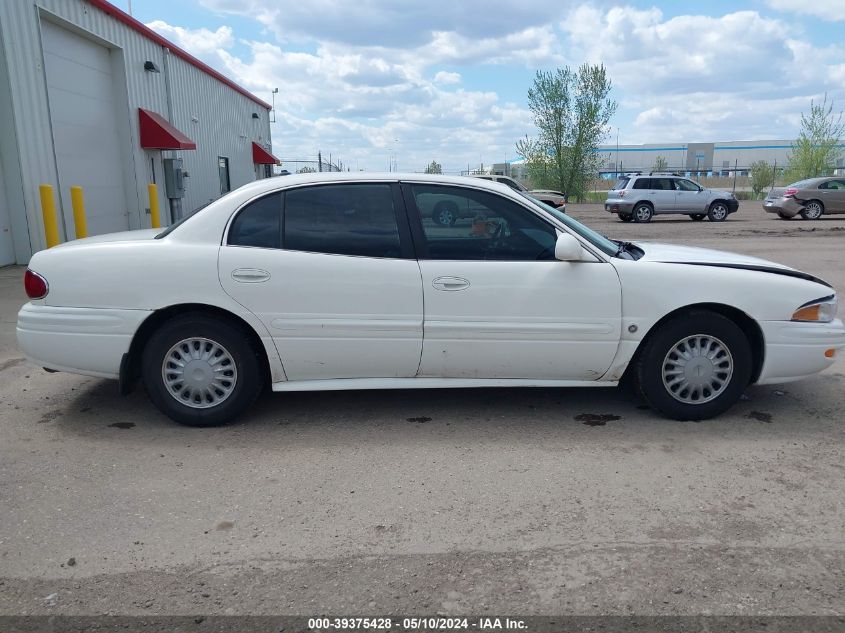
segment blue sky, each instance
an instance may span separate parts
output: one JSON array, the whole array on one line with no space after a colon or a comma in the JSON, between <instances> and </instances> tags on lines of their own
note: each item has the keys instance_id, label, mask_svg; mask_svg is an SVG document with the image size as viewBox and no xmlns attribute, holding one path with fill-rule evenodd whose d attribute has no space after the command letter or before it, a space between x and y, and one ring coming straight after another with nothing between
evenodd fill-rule
<instances>
[{"instance_id":1,"label":"blue sky","mask_svg":"<svg viewBox=\"0 0 845 633\"><path fill-rule=\"evenodd\" d=\"M178 0L132 0L132 15L267 101L276 86L277 123L273 127L274 153L289 160L331 153L353 167L384 171L395 154L399 169L417 171L435 159L449 172L515 157L515 140L534 131L525 98L536 70L601 62L607 67L620 106L608 132L608 142L632 143L786 139L796 136L802 111L826 92L840 110L845 104L845 43L840 35L845 22L841 0L770 0L689 2L661 1L520 0L491 3L487 0L355 0ZM129 0L111 0L125 10Z\"/></svg>"}]
</instances>

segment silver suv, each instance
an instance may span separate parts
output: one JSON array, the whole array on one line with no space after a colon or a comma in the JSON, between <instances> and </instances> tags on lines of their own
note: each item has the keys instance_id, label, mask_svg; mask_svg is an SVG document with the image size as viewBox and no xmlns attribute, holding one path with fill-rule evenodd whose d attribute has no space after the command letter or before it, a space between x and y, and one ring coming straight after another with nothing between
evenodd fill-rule
<instances>
[{"instance_id":1,"label":"silver suv","mask_svg":"<svg viewBox=\"0 0 845 633\"><path fill-rule=\"evenodd\" d=\"M605 205L605 211L617 214L622 222L649 222L655 214L684 214L696 221L700 221L707 217L710 221L717 222L723 221L738 209L738 202L733 194L729 192L706 189L693 181L676 173L651 172L628 174L620 177L609 192Z\"/></svg>"}]
</instances>

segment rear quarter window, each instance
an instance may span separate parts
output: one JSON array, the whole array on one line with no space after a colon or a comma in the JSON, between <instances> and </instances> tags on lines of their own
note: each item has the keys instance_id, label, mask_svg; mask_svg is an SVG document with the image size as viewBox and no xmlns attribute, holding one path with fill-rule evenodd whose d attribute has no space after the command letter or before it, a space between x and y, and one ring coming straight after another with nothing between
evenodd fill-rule
<instances>
[{"instance_id":1,"label":"rear quarter window","mask_svg":"<svg viewBox=\"0 0 845 633\"><path fill-rule=\"evenodd\" d=\"M615 190L620 190L625 189L628 184L630 180L629 178L619 178L613 186L612 189Z\"/></svg>"}]
</instances>

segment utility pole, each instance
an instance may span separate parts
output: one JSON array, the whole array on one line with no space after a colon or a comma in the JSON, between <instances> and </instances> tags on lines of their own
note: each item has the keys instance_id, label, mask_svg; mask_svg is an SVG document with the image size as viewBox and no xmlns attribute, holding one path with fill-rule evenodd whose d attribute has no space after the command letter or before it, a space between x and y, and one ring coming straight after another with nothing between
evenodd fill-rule
<instances>
[{"instance_id":1,"label":"utility pole","mask_svg":"<svg viewBox=\"0 0 845 633\"><path fill-rule=\"evenodd\" d=\"M616 146L616 158L615 162L616 170L616 177L618 178L620 175L619 151L619 128L617 125Z\"/></svg>"},{"instance_id":2,"label":"utility pole","mask_svg":"<svg viewBox=\"0 0 845 633\"><path fill-rule=\"evenodd\" d=\"M732 193L734 193L735 195L736 187L737 174L738 164L738 159L735 159L735 166L734 173L733 188Z\"/></svg>"}]
</instances>

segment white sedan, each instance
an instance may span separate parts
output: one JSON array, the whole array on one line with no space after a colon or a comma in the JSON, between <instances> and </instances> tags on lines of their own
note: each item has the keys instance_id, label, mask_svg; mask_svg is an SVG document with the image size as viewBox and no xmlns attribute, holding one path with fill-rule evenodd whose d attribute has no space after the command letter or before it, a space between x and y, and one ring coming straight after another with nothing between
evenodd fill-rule
<instances>
[{"instance_id":1,"label":"white sedan","mask_svg":"<svg viewBox=\"0 0 845 633\"><path fill-rule=\"evenodd\" d=\"M154 404L177 422L200 427L227 423L248 408L266 385L274 391L471 387L609 387L630 378L653 408L675 419L705 419L729 409L749 384L781 383L807 377L829 367L845 344L835 291L822 280L776 263L723 252L648 243L610 241L569 217L503 185L470 178L408 174L309 174L259 181L236 190L166 230L142 230L83 239L34 254L24 280L30 301L19 312L17 331L20 347L32 361L50 369L119 380L123 392L141 379ZM474 213L445 227L420 212L419 200L442 195Z\"/></svg>"}]
</instances>

